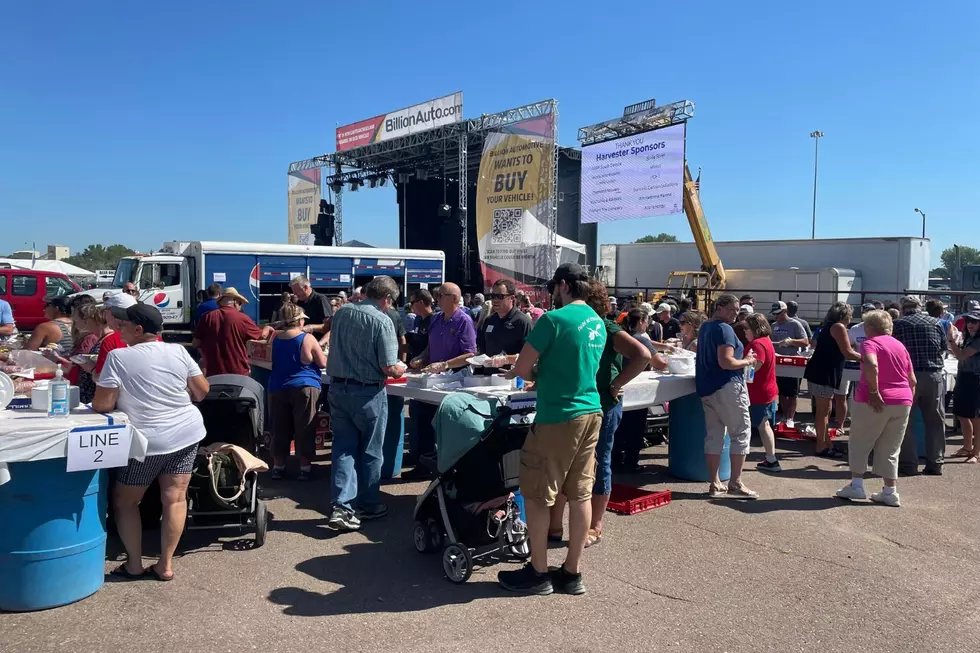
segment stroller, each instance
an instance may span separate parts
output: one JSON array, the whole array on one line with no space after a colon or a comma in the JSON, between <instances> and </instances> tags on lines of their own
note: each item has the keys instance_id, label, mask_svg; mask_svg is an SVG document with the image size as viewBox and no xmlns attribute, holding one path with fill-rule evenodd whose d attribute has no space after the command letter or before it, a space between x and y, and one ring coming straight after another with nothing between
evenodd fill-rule
<instances>
[{"instance_id":1,"label":"stroller","mask_svg":"<svg viewBox=\"0 0 980 653\"><path fill-rule=\"evenodd\" d=\"M432 456L423 456L420 462L436 472L437 476L418 499L415 507L413 541L420 554L442 551L442 565L446 578L455 583L463 583L472 575L474 560L501 553L523 560L530 557L530 549L526 525L520 518L520 509L513 493L518 487L520 452L530 428L530 415L535 409L533 404L521 408L508 404L500 405L494 415L489 403L466 393L454 393L443 400L435 419L438 453Z\"/></svg>"},{"instance_id":2,"label":"stroller","mask_svg":"<svg viewBox=\"0 0 980 653\"><path fill-rule=\"evenodd\" d=\"M207 457L198 453L188 491L188 529L255 529L255 547L261 547L265 542L269 517L266 503L258 499L258 471L247 471L243 476L228 455L218 454L215 459L221 458L221 466L209 465ZM265 391L257 381L249 377L238 375L217 375L209 378L210 391L199 407L208 434L199 446L204 447L217 443L226 443L239 446L251 453L255 453L263 432Z\"/></svg>"}]
</instances>

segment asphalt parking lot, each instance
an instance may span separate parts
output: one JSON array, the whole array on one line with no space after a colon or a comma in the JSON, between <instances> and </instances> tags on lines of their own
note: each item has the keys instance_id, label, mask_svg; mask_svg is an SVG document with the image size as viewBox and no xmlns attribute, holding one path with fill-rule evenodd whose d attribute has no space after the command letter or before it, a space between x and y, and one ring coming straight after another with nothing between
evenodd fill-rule
<instances>
[{"instance_id":1,"label":"asphalt parking lot","mask_svg":"<svg viewBox=\"0 0 980 653\"><path fill-rule=\"evenodd\" d=\"M674 492L671 505L633 516L608 515L603 541L586 553L587 596L516 597L499 589L494 578L504 564L477 570L467 584L457 587L443 578L438 556L422 556L413 549L411 510L423 484L393 483L383 487L391 512L385 520L367 523L360 533L336 535L324 527L329 508L328 462L319 463L315 481L266 483L264 492L275 518L265 547L250 550L247 537L219 537L212 532L193 532L184 539L173 582L108 583L95 596L66 607L30 614L0 614L1 649L6 653L157 651L551 651L974 651L980 642L977 600L980 593L980 521L975 499L980 467L950 460L944 476L901 479L902 508L842 503L831 495L849 476L842 463L810 457L810 444L780 440L784 473L766 476L754 470L755 453L745 481L763 496L750 503L704 500L705 485L674 481L666 474L666 448L645 450L641 473L616 480ZM147 549L156 548L156 532L146 532ZM564 555L560 547L550 553L556 565ZM959 447L959 437L950 437L948 453Z\"/></svg>"}]
</instances>

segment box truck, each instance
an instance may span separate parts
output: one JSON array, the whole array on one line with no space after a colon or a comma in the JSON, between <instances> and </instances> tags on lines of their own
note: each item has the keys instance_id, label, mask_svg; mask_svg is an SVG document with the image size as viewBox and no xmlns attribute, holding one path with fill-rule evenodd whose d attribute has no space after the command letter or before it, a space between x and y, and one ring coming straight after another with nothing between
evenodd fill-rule
<instances>
[{"instance_id":1,"label":"box truck","mask_svg":"<svg viewBox=\"0 0 980 653\"><path fill-rule=\"evenodd\" d=\"M288 289L290 280L299 275L306 276L314 289L325 294L349 293L379 274L393 277L401 288L404 296L418 288L438 285L444 281L445 257L442 251L227 242L191 241L165 242L160 251L151 255L125 257L119 261L109 293L120 292L125 281L136 283L141 293L140 300L155 305L163 316L165 330L173 334L191 331L198 292L215 282L224 287L233 286L251 302L242 309L256 322L267 320L279 305L281 293ZM84 291L100 300L107 289Z\"/></svg>"}]
</instances>

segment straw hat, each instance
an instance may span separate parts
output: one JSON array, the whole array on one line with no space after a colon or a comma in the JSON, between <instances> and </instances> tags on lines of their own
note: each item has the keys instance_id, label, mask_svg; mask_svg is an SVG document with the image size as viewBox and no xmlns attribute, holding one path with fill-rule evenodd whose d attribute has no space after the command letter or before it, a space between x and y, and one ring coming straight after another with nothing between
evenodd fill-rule
<instances>
[{"instance_id":1,"label":"straw hat","mask_svg":"<svg viewBox=\"0 0 980 653\"><path fill-rule=\"evenodd\" d=\"M239 293L235 287L231 287L224 288L220 297L222 299L232 298L241 303L246 305L249 303L248 299Z\"/></svg>"}]
</instances>

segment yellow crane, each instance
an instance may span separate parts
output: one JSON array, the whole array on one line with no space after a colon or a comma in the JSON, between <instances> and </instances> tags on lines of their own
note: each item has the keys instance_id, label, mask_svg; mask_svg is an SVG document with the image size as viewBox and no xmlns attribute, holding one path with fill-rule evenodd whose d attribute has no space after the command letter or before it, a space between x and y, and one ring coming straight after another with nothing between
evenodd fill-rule
<instances>
[{"instance_id":1,"label":"yellow crane","mask_svg":"<svg viewBox=\"0 0 980 653\"><path fill-rule=\"evenodd\" d=\"M716 248L700 202L697 182L693 178L687 165L685 163L683 197L683 205L701 262L701 271L672 271L667 280L666 294L672 294L678 291L685 295L695 291L704 291L706 299L714 292L724 290L726 283L726 273Z\"/></svg>"}]
</instances>

